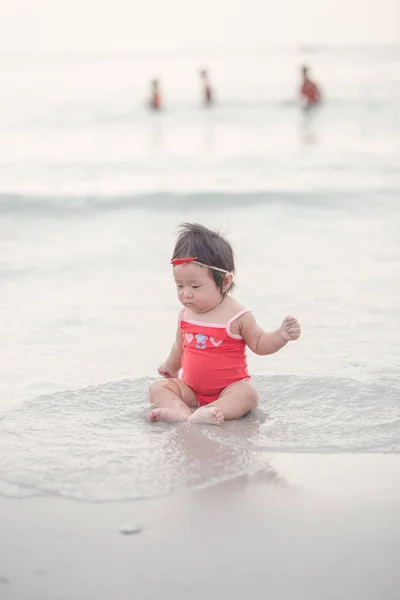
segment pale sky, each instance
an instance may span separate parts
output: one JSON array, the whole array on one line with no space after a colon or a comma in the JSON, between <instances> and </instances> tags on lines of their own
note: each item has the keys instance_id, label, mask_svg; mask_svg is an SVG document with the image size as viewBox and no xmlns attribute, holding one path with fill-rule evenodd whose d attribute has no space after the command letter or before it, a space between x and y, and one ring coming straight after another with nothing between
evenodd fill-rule
<instances>
[{"instance_id":1,"label":"pale sky","mask_svg":"<svg viewBox=\"0 0 400 600\"><path fill-rule=\"evenodd\" d=\"M192 0L0 0L0 53L124 51L199 48L246 46L264 46L279 44L316 43L339 44L400 43L400 0L200 0L196 2Z\"/></svg>"}]
</instances>

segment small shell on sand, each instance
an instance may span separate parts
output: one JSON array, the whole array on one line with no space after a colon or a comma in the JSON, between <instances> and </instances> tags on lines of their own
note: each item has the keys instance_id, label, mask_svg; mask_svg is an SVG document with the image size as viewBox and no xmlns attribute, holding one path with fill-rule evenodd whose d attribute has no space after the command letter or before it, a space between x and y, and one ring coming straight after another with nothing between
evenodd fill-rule
<instances>
[{"instance_id":1,"label":"small shell on sand","mask_svg":"<svg viewBox=\"0 0 400 600\"><path fill-rule=\"evenodd\" d=\"M141 531L141 527L136 523L129 523L125 524L119 528L120 533L125 534L125 535L138 533Z\"/></svg>"}]
</instances>

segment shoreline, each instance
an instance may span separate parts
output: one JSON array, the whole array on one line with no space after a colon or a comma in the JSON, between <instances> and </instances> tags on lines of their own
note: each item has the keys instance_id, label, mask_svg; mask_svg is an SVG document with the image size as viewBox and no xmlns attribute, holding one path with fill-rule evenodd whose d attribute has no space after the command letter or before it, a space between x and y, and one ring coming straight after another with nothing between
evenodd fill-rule
<instances>
[{"instance_id":1,"label":"shoreline","mask_svg":"<svg viewBox=\"0 0 400 600\"><path fill-rule=\"evenodd\" d=\"M202 490L176 492L161 498L104 504L94 504L51 497L16 499L0 498L0 595L3 600L92 600L163 598L219 598L227 594L235 599L249 593L252 598L293 599L331 599L396 600L400 586L400 576L397 564L400 551L400 455L348 454L344 455L276 454L270 457L271 469ZM139 524L141 532L124 536L119 528Z\"/></svg>"}]
</instances>

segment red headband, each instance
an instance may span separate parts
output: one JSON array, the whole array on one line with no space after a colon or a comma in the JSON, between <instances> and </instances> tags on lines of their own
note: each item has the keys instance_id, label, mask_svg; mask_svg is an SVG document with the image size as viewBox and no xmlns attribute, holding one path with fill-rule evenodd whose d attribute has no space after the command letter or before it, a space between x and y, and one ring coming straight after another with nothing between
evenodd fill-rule
<instances>
[{"instance_id":1,"label":"red headband","mask_svg":"<svg viewBox=\"0 0 400 600\"><path fill-rule=\"evenodd\" d=\"M226 270L221 268L210 265L208 265L197 260L197 257L187 257L183 258L178 258L171 260L171 264L174 265L179 265L193 262L207 268L220 272L224 273L225 275L229 275L233 276L233 274Z\"/></svg>"},{"instance_id":2,"label":"red headband","mask_svg":"<svg viewBox=\"0 0 400 600\"><path fill-rule=\"evenodd\" d=\"M197 261L197 257L188 257L186 258L179 258L171 260L171 264L174 265L179 265L190 262Z\"/></svg>"}]
</instances>

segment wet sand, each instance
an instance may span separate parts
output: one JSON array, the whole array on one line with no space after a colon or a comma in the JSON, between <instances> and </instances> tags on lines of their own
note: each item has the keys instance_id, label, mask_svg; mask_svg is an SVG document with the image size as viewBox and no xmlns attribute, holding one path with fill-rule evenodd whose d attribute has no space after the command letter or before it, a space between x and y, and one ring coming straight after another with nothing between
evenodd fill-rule
<instances>
[{"instance_id":1,"label":"wet sand","mask_svg":"<svg viewBox=\"0 0 400 600\"><path fill-rule=\"evenodd\" d=\"M92 504L48 497L40 497L21 500L0 498L0 599L5 600L55 600L168 599L241 598L281 600L354 600L398 600L400 587L400 455L306 455L280 454L269 456L269 467L251 478L244 477L197 492L175 492L168 497L111 504ZM142 532L130 535L120 534L120 527L140 523Z\"/></svg>"}]
</instances>

